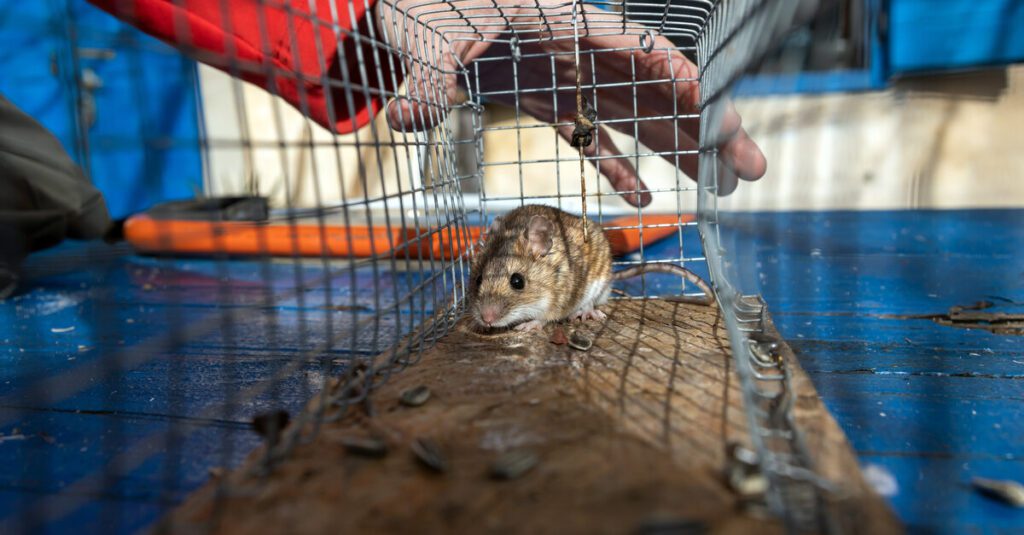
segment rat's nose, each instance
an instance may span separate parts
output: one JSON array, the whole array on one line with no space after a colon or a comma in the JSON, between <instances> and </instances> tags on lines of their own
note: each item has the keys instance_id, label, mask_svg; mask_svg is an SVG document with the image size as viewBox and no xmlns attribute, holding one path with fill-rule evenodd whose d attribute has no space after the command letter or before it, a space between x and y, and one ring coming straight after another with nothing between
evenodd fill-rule
<instances>
[{"instance_id":1,"label":"rat's nose","mask_svg":"<svg viewBox=\"0 0 1024 535\"><path fill-rule=\"evenodd\" d=\"M484 323L490 325L496 321L501 317L503 311L501 305L489 304L480 306L480 316Z\"/></svg>"}]
</instances>

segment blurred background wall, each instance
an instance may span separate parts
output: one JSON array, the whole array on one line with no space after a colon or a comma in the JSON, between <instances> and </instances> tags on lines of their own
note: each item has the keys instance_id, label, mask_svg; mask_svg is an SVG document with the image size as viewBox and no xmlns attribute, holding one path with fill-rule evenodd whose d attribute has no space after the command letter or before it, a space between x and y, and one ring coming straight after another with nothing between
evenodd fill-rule
<instances>
[{"instance_id":1,"label":"blurred background wall","mask_svg":"<svg viewBox=\"0 0 1024 535\"><path fill-rule=\"evenodd\" d=\"M745 184L724 206L748 210L1008 207L1024 205L1024 73L1024 67L941 74L895 81L890 89L843 94L775 96L738 99L737 106L752 137L759 142L769 162L768 173L760 182Z\"/></svg>"},{"instance_id":2,"label":"blurred background wall","mask_svg":"<svg viewBox=\"0 0 1024 535\"><path fill-rule=\"evenodd\" d=\"M760 68L739 82L736 101L748 129L770 161L766 178L755 184L745 184L721 206L740 210L1024 206L1024 153L1018 126L1024 122L1024 2L1013 0L822 0L823 9L813 24L791 35L784 46L765 57ZM431 182L436 161L414 148L381 148L367 141L423 141L425 135L392 134L381 118L359 133L334 137L264 91L187 60L168 47L100 12L83 0L0 1L0 92L51 128L106 195L116 218L141 210L161 201L194 196L254 193L270 196L276 205L309 206L359 198L381 199ZM485 190L489 198L578 193L579 173L573 150L549 128L536 128L514 140L512 132L488 132L484 139L483 185L464 179L464 191ZM639 161L640 174L652 189L689 181L666 162L653 158ZM693 210L694 195L656 194L652 211ZM603 196L590 202L591 210L614 211L628 208L616 196ZM494 125L513 123L509 110L491 106L484 119ZM475 135L464 115L451 121L455 137L467 139ZM607 183L587 168L588 192L608 192ZM460 168L470 175L475 167L474 151L461 150ZM518 160L564 159L563 163L514 164ZM634 140L617 134L616 145L631 148Z\"/></svg>"},{"instance_id":3,"label":"blurred background wall","mask_svg":"<svg viewBox=\"0 0 1024 535\"><path fill-rule=\"evenodd\" d=\"M1024 206L1024 66L923 76L902 80L881 91L737 97L736 105L751 136L760 144L769 162L767 175L759 182L742 184L736 193L723 200L722 207L743 210L777 210L996 207ZM244 87L250 134L263 145L247 155L235 147L210 150L210 193L222 194L244 191L250 177L255 178L257 190L284 205L286 176L297 204L315 203L316 183L324 199L339 199L342 188L350 198L396 191L399 180L408 185L409 173L397 174L392 158L406 159L410 155L368 147L361 150L365 173L359 174L355 148L343 149L343 162L339 166L329 149L319 150L316 169L311 162L315 149L291 150L282 162L276 142L280 136L288 145L308 139L326 142L331 136L283 103L271 104L272 97L259 88ZM579 173L572 148L551 129L534 129L517 141L513 130L489 132L484 139L485 161L498 163L485 169L484 186L489 196L538 195L579 192ZM207 130L213 139L240 134L234 104L221 102L236 94L222 89L231 84L226 75L206 68L200 70L207 112ZM639 172L650 188L669 187L673 182L689 180L658 157L641 159ZM657 194L651 210L675 211L678 202L692 211L693 197ZM509 109L488 109L485 120L497 125L515 123ZM609 185L588 166L588 192L610 192ZM529 160L560 159L564 162L515 166L518 157ZM610 210L625 209L626 204L610 196L600 200ZM633 147L633 138L615 135L618 147ZM378 135L391 135L380 117L376 124ZM379 175L377 161L385 162L385 174ZM278 127L273 114L282 116Z\"/></svg>"},{"instance_id":4,"label":"blurred background wall","mask_svg":"<svg viewBox=\"0 0 1024 535\"><path fill-rule=\"evenodd\" d=\"M762 67L739 83L736 105L749 132L765 151L770 166L764 180L743 185L720 206L740 210L784 210L992 207L1024 206L1024 136L1017 131L1024 122L1024 66L1014 64L1024 58L1024 3L1006 0L977 3L957 0L844 0L825 5L816 22L789 37L786 46L765 58ZM539 128L516 133L511 130L485 132L483 187L489 198L579 193L579 172L574 150L551 129ZM244 94L251 133L272 142L279 133L289 142L307 138L328 139L327 134L285 105L272 105L269 95L249 86L241 92L224 90L232 84L224 74L203 67L200 71L205 102L218 101L218 106L207 105L207 132L239 136L234 103L223 101ZM363 149L363 173L355 158L347 158L346 165L319 165L320 192L329 198L340 193L374 195L421 178L401 176L385 166L382 176L374 162L395 156ZM274 149L255 154L258 190L281 201L286 174L297 191L311 192L314 170L307 163L313 154L294 154L283 168ZM238 191L248 171L241 154L212 151L210 190L218 192ZM660 158L640 159L639 172L651 189L689 180ZM656 194L651 211L694 210L695 195ZM490 105L484 120L495 126L516 124L509 109ZM615 196L604 196L589 203L612 212L629 208ZM587 166L587 192L609 192L609 185ZM456 137L473 137L466 121L452 121ZM635 152L631 137L615 134L613 141L627 152ZM556 163L514 164L519 160L564 160ZM378 135L389 135L385 123L377 120ZM283 116L283 129L275 124L273 115ZM574 208L578 203L563 199L563 207Z\"/></svg>"}]
</instances>

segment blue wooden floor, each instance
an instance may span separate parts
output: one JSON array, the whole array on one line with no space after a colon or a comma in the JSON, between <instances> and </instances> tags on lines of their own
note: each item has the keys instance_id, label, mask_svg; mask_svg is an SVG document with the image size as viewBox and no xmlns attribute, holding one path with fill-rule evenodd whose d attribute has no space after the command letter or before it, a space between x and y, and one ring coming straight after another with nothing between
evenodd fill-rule
<instances>
[{"instance_id":1,"label":"blue wooden floor","mask_svg":"<svg viewBox=\"0 0 1024 535\"><path fill-rule=\"evenodd\" d=\"M134 256L127 249L69 243L30 258L27 280L16 296L0 304L0 454L7 469L0 471L0 534L12 529L34 533L44 524L52 532L120 533L137 531L207 479L209 468L236 465L259 442L249 425L254 414L274 409L297 410L319 389L326 373L335 376L352 357L376 355L432 312L431 286L414 273L358 271L353 282L350 270L309 262L218 261L197 259L159 259ZM398 305L398 313L374 314L393 307L396 295L414 298Z\"/></svg>"},{"instance_id":2,"label":"blue wooden floor","mask_svg":"<svg viewBox=\"0 0 1024 535\"><path fill-rule=\"evenodd\" d=\"M902 316L947 312L949 307L989 300L996 310L1024 312L1024 210L982 211L842 212L735 216L730 219L732 248L738 261L747 263L745 287L759 286L781 333L789 341L865 466L873 466L872 472L891 475L898 487L889 501L911 531L961 533L1024 533L1024 509L1014 509L975 494L966 483L974 476L1024 480L1024 337L942 326L928 319L907 319Z\"/></svg>"},{"instance_id":3,"label":"blue wooden floor","mask_svg":"<svg viewBox=\"0 0 1024 535\"><path fill-rule=\"evenodd\" d=\"M247 423L253 414L272 408L297 409L323 379L353 356L371 354L430 312L429 299L399 304L400 313L378 323L365 321L423 282L415 275L401 272L359 275L355 292L341 292L350 274L312 263L151 259L132 256L122 249L68 244L32 258L29 279L18 296L0 304L0 454L10 469L0 471L0 520L21 528L38 521L54 532L124 533L143 527L205 480L210 467L236 464L257 442ZM745 214L727 218L722 238L738 263L742 290L763 292L781 333L789 340L865 464L897 482L889 501L912 529L924 532L1022 532L1024 513L977 496L965 484L971 476L1024 479L1024 338L957 329L903 316L945 312L951 306L987 300L1008 311L1024 302L1024 211L978 211ZM679 241L669 239L651 248L648 255L678 256ZM282 373L274 388L262 391L263 377ZM687 256L698 241L693 230L684 241ZM238 313L233 322L224 322L225 313Z\"/></svg>"}]
</instances>

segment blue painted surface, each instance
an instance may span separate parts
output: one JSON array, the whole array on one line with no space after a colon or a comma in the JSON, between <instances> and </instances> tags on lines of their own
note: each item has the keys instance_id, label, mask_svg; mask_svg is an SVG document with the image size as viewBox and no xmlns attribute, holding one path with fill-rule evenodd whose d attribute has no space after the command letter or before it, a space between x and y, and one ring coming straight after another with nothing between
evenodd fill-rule
<instances>
[{"instance_id":1,"label":"blue painted surface","mask_svg":"<svg viewBox=\"0 0 1024 535\"><path fill-rule=\"evenodd\" d=\"M0 521L32 521L22 516L31 504L58 503L69 485L89 476L103 476L112 459L153 436L158 438L141 467L110 473L88 492L88 504L65 517L47 522L49 532L123 533L137 531L206 480L211 466L235 466L258 442L248 425L253 415L272 409L299 410L327 376L335 376L355 357L378 354L434 311L424 294L412 291L427 281L417 273L361 270L354 277L355 293L342 289L352 280L350 270L317 262L174 259L141 258L105 246L70 243L30 258L29 280L17 296L0 304L0 416L14 421L0 428L0 453L9 469L0 472ZM147 358L121 371L110 365L88 379L81 391L67 398L50 400L30 385L63 374L81 377L76 371L93 362L110 362L116 353ZM148 351L143 345L177 328L210 326L208 331L161 351ZM245 400L246 393L297 361L306 362L274 381L273 388ZM395 295L414 297L398 304L398 314L376 312L396 305ZM222 323L227 311L243 314L236 322ZM181 435L177 443L168 438L172 432ZM438 286L426 282L423 292Z\"/></svg>"},{"instance_id":2,"label":"blue painted surface","mask_svg":"<svg viewBox=\"0 0 1024 535\"><path fill-rule=\"evenodd\" d=\"M862 31L866 37L865 64L860 69L772 74L752 74L740 80L735 87L735 94L745 96L862 91L884 89L894 76L918 73L936 73L999 66L1024 61L1024 2L1015 0L864 0L866 23Z\"/></svg>"},{"instance_id":3,"label":"blue painted surface","mask_svg":"<svg viewBox=\"0 0 1024 535\"><path fill-rule=\"evenodd\" d=\"M912 531L955 533L1018 533L1024 530L1024 510L1016 510L976 495L966 484L973 475L1024 480L1024 338L941 326L927 319L902 319L886 315L945 313L949 307L988 299L1000 310L1020 312L1024 298L1024 210L983 211L845 212L775 214L740 214L730 217L723 237L741 267L736 270L746 291L761 289L779 329L797 353L824 400L865 464L882 466L896 477L900 491L889 502Z\"/></svg>"},{"instance_id":4,"label":"blue painted surface","mask_svg":"<svg viewBox=\"0 0 1024 535\"><path fill-rule=\"evenodd\" d=\"M735 94L739 96L753 96L783 94L824 93L837 92L864 91L884 87L884 80L876 80L871 70L848 70L821 72L803 72L792 74L764 75L749 76L739 80L734 90Z\"/></svg>"},{"instance_id":5,"label":"blue painted surface","mask_svg":"<svg viewBox=\"0 0 1024 535\"><path fill-rule=\"evenodd\" d=\"M0 93L54 133L72 157L80 164L103 194L113 217L120 218L166 200L192 197L202 189L203 178L199 146L195 64L166 45L134 29L81 0L50 0L46 1L0 0ZM93 73L101 85L90 92L81 92L76 81L86 72ZM93 110L94 120L86 123L79 112L78 102Z\"/></svg>"},{"instance_id":6,"label":"blue painted surface","mask_svg":"<svg viewBox=\"0 0 1024 535\"><path fill-rule=\"evenodd\" d=\"M889 0L888 60L891 71L895 73L926 70L945 70L1004 64L1024 60L1024 2L1012 0Z\"/></svg>"},{"instance_id":7,"label":"blue painted surface","mask_svg":"<svg viewBox=\"0 0 1024 535\"><path fill-rule=\"evenodd\" d=\"M236 464L257 441L246 423L253 414L271 408L298 409L328 371L334 374L355 355L370 354L431 311L420 302L402 305L402 326L386 315L380 324L352 327L415 287L422 278L410 273L357 274L357 292L340 292L349 272L316 263L152 259L69 244L32 258L34 276L19 296L0 305L0 400L0 417L14 413L8 397L36 381L69 371L115 351L136 348L175 325L215 322L228 309L247 314L226 334L219 328L137 366L121 378L98 376L79 394L40 405L20 407L17 423L0 429L9 437L16 426L27 439L0 441L0 453L12 469L0 472L0 521L84 477L102 472L110 459L152 433L162 436L170 429L190 431L175 448L161 440L141 467L110 476L108 489L89 497L88 505L49 527L51 532L129 532L146 525L206 479L208 467ZM724 220L723 240L740 266L735 271L743 291L762 291L782 334L788 339L864 463L884 468L896 478L900 491L889 499L897 513L915 532L1018 532L1024 528L1024 513L978 496L963 484L973 475L1024 479L1024 339L945 327L926 319L902 319L891 315L945 312L950 306L986 299L1011 310L1024 300L1024 210L978 211L734 214ZM217 407L326 341L329 324L337 342L271 390L246 402L199 418L207 407ZM677 291L678 281L654 277L625 283L627 290ZM647 248L648 256L679 256L680 239L673 237ZM695 230L688 227L681 241L686 256L701 254Z\"/></svg>"},{"instance_id":8,"label":"blue painted surface","mask_svg":"<svg viewBox=\"0 0 1024 535\"><path fill-rule=\"evenodd\" d=\"M873 86L877 88L885 87L888 81L889 73L888 57L881 20L884 16L884 10L887 0L865 0L866 13L868 18L868 43L867 60Z\"/></svg>"},{"instance_id":9,"label":"blue painted surface","mask_svg":"<svg viewBox=\"0 0 1024 535\"><path fill-rule=\"evenodd\" d=\"M864 27L859 30L864 36L865 48L864 52L865 58L863 66L849 69L836 69L825 71L806 71L771 74L750 74L739 80L733 90L737 96L752 96L866 91L884 89L889 82L890 72L888 64L888 43L883 37L881 19L886 17L886 0L864 0Z\"/></svg>"}]
</instances>

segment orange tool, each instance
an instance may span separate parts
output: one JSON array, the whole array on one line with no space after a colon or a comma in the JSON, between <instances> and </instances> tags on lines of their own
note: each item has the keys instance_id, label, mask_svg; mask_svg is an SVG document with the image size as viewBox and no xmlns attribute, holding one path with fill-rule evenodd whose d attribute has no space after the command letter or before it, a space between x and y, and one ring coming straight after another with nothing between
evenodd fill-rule
<instances>
[{"instance_id":1,"label":"orange tool","mask_svg":"<svg viewBox=\"0 0 1024 535\"><path fill-rule=\"evenodd\" d=\"M143 213L129 218L124 224L124 235L136 250L144 253L203 255L219 254L244 255L356 257L391 256L401 258L439 258L450 259L464 253L463 248L479 242L485 227L452 225L438 228L394 228L383 225L373 226L322 224L314 218L287 222L203 220L186 217L176 218L172 214L152 215ZM638 250L641 244L640 218L632 215L604 221L604 227L614 227L606 232L615 255L622 255ZM644 245L649 244L675 233L678 225L693 221L693 215L642 215Z\"/></svg>"}]
</instances>

